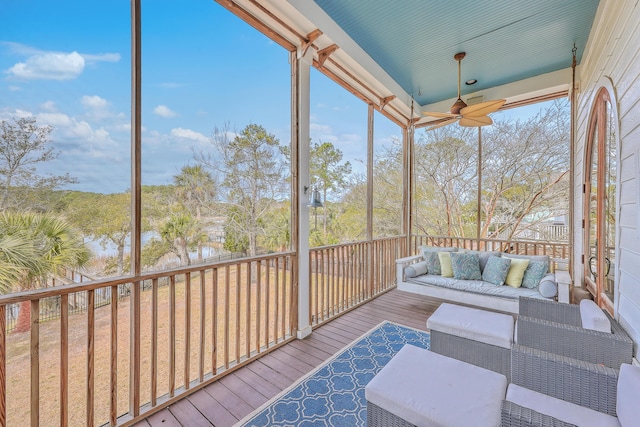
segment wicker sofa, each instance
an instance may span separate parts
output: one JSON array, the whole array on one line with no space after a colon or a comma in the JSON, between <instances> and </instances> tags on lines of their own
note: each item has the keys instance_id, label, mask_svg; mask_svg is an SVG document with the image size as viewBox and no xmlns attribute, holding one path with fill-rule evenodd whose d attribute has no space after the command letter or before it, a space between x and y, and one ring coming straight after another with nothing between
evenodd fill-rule
<instances>
[{"instance_id":1,"label":"wicker sofa","mask_svg":"<svg viewBox=\"0 0 640 427\"><path fill-rule=\"evenodd\" d=\"M568 272L564 271L544 277L547 281L551 280L555 285L555 295L547 297L543 296L537 288L532 289L523 287L515 288L508 286L496 286L482 280L468 280L452 278L434 274L421 274L411 277L407 272L412 266L419 265L425 261L423 254L402 258L396 260L396 277L398 289L409 292L416 293L440 299L518 314L519 310L518 299L522 296L530 298L551 301L557 299L562 302L568 302L569 285ZM516 255L508 255L515 257L524 257ZM499 254L494 251L490 254Z\"/></svg>"}]
</instances>

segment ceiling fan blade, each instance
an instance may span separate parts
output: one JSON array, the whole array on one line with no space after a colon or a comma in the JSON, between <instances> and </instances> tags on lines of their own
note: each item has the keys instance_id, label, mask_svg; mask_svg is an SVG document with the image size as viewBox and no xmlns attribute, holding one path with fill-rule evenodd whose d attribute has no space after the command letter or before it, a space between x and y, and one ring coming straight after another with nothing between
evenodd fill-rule
<instances>
[{"instance_id":1,"label":"ceiling fan blade","mask_svg":"<svg viewBox=\"0 0 640 427\"><path fill-rule=\"evenodd\" d=\"M507 100L502 99L500 100L495 100L484 102L477 104L465 107L460 110L460 114L465 117L470 116L474 117L483 116L494 112L501 108Z\"/></svg>"},{"instance_id":2,"label":"ceiling fan blade","mask_svg":"<svg viewBox=\"0 0 640 427\"><path fill-rule=\"evenodd\" d=\"M477 127L491 125L494 121L488 116L480 116L478 117L462 117L459 122L459 125L465 127Z\"/></svg>"},{"instance_id":3,"label":"ceiling fan blade","mask_svg":"<svg viewBox=\"0 0 640 427\"><path fill-rule=\"evenodd\" d=\"M456 122L459 119L456 117L454 117L436 124L427 128L426 130L431 130L439 128Z\"/></svg>"},{"instance_id":4,"label":"ceiling fan blade","mask_svg":"<svg viewBox=\"0 0 640 427\"><path fill-rule=\"evenodd\" d=\"M433 112L423 112L424 115L433 117L442 118L457 118L460 116L453 114L449 113Z\"/></svg>"}]
</instances>

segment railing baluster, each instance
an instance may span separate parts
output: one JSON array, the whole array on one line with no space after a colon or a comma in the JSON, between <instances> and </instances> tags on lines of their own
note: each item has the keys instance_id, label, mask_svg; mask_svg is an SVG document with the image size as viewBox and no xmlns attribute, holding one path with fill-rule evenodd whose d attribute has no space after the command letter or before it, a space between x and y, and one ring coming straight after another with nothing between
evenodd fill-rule
<instances>
[{"instance_id":1,"label":"railing baluster","mask_svg":"<svg viewBox=\"0 0 640 427\"><path fill-rule=\"evenodd\" d=\"M6 386L6 362L7 358L6 337L6 332L7 328L6 321L6 305L0 305L0 427L6 427L7 423Z\"/></svg>"},{"instance_id":2,"label":"railing baluster","mask_svg":"<svg viewBox=\"0 0 640 427\"><path fill-rule=\"evenodd\" d=\"M175 326L176 312L176 276L171 274L169 284L169 374L169 396L173 397L175 394L176 354L176 330Z\"/></svg>"},{"instance_id":3,"label":"railing baluster","mask_svg":"<svg viewBox=\"0 0 640 427\"><path fill-rule=\"evenodd\" d=\"M199 382L203 382L205 365L205 343L206 321L206 295L205 278L206 272L204 269L199 271L200 293L200 329L199 352L199 365L198 376Z\"/></svg>"},{"instance_id":4,"label":"railing baluster","mask_svg":"<svg viewBox=\"0 0 640 427\"><path fill-rule=\"evenodd\" d=\"M39 384L40 380L39 375L39 308L40 299L30 300L30 325L31 331L30 338L30 346L31 364L30 368L31 374L30 380L31 400L30 409L31 407L31 427L38 427L40 423L39 416ZM25 304L21 309L27 305Z\"/></svg>"},{"instance_id":5,"label":"railing baluster","mask_svg":"<svg viewBox=\"0 0 640 427\"><path fill-rule=\"evenodd\" d=\"M286 325L285 326L286 311L287 303L286 305L287 273L287 260L286 256L283 260L282 286L282 293L281 300L282 304L281 309L282 315L281 334L281 338L284 339L286 335L285 333Z\"/></svg>"},{"instance_id":6,"label":"railing baluster","mask_svg":"<svg viewBox=\"0 0 640 427\"><path fill-rule=\"evenodd\" d=\"M237 262L236 267L235 297L235 362L238 363L240 359L240 294L241 280L242 264Z\"/></svg>"},{"instance_id":7,"label":"railing baluster","mask_svg":"<svg viewBox=\"0 0 640 427\"><path fill-rule=\"evenodd\" d=\"M274 343L278 343L278 333L279 311L279 289L280 283L279 278L280 262L280 258L275 258L275 279L274 277L275 284L274 307L275 312L274 317L274 325L273 323L274 331Z\"/></svg>"},{"instance_id":8,"label":"railing baluster","mask_svg":"<svg viewBox=\"0 0 640 427\"><path fill-rule=\"evenodd\" d=\"M230 266L226 264L225 269L224 281L225 289L225 299L224 322L223 326L224 334L223 350L224 352L224 365L225 369L229 369L229 357L230 347L229 343L230 339L229 335L230 325L229 326L230 320Z\"/></svg>"},{"instance_id":9,"label":"railing baluster","mask_svg":"<svg viewBox=\"0 0 640 427\"><path fill-rule=\"evenodd\" d=\"M265 285L266 293L266 311L265 315L266 319L265 327L266 343L265 347L268 349L271 344L271 340L270 336L271 332L271 311L270 307L271 291L271 282L272 284L271 275L271 260L268 260L266 266L266 281Z\"/></svg>"},{"instance_id":10,"label":"railing baluster","mask_svg":"<svg viewBox=\"0 0 640 427\"><path fill-rule=\"evenodd\" d=\"M329 266L329 287L330 285L329 292L329 297L331 312L332 316L336 314L336 297L335 276L334 272L335 268L335 248L333 247L329 249L329 255L330 259Z\"/></svg>"},{"instance_id":11,"label":"railing baluster","mask_svg":"<svg viewBox=\"0 0 640 427\"><path fill-rule=\"evenodd\" d=\"M258 260L256 267L256 302L257 306L256 309L256 333L255 338L256 354L261 353L261 328L262 318L261 314L262 300L262 271L261 273L262 262Z\"/></svg>"},{"instance_id":12,"label":"railing baluster","mask_svg":"<svg viewBox=\"0 0 640 427\"><path fill-rule=\"evenodd\" d=\"M252 279L253 281L252 275L253 263L249 262L247 265L246 280L245 313L245 345L246 357L249 358L251 353L250 343L251 339L251 326L250 322L251 316L250 317L251 311Z\"/></svg>"},{"instance_id":13,"label":"railing baluster","mask_svg":"<svg viewBox=\"0 0 640 427\"><path fill-rule=\"evenodd\" d=\"M109 418L111 425L116 425L117 422L118 410L117 406L118 402L117 395L118 397L118 312L118 285L114 285L110 287L110 303L111 307L110 314L110 385L111 394L109 404L110 408L109 413Z\"/></svg>"},{"instance_id":14,"label":"railing baluster","mask_svg":"<svg viewBox=\"0 0 640 427\"><path fill-rule=\"evenodd\" d=\"M129 283L131 287L130 302L131 311L130 318L130 374L130 387L129 391L130 395L130 411L135 416L139 415L140 407L140 360L141 356L140 329L141 321L140 282Z\"/></svg>"},{"instance_id":15,"label":"railing baluster","mask_svg":"<svg viewBox=\"0 0 640 427\"><path fill-rule=\"evenodd\" d=\"M187 390L190 388L190 366L191 344L191 275L188 271L185 275L185 299L184 340L185 344L184 351L184 389Z\"/></svg>"},{"instance_id":16,"label":"railing baluster","mask_svg":"<svg viewBox=\"0 0 640 427\"><path fill-rule=\"evenodd\" d=\"M86 391L87 395L86 402L86 426L94 426L94 393L95 389L94 378L95 361L94 357L95 351L94 345L95 323L94 298L94 290L87 290L87 364L86 369L87 385Z\"/></svg>"},{"instance_id":17,"label":"railing baluster","mask_svg":"<svg viewBox=\"0 0 640 427\"><path fill-rule=\"evenodd\" d=\"M150 370L151 390L151 403L154 408L157 404L158 356L158 278L152 279L151 324L151 361L150 359L151 366Z\"/></svg>"},{"instance_id":18,"label":"railing baluster","mask_svg":"<svg viewBox=\"0 0 640 427\"><path fill-rule=\"evenodd\" d=\"M68 322L68 294L61 295L60 304L60 426L68 426L68 414L69 402L68 397L69 366L68 362L69 358ZM3 427L5 423L0 423ZM2 319L4 319L4 315L2 315ZM1 330L4 331L4 326Z\"/></svg>"},{"instance_id":19,"label":"railing baluster","mask_svg":"<svg viewBox=\"0 0 640 427\"><path fill-rule=\"evenodd\" d=\"M217 374L217 370L218 364L217 359L218 345L218 332L217 334L218 326L217 318L218 316L218 275L219 273L217 268L214 268L212 272L212 287L213 285L212 294L212 374L215 375Z\"/></svg>"}]
</instances>

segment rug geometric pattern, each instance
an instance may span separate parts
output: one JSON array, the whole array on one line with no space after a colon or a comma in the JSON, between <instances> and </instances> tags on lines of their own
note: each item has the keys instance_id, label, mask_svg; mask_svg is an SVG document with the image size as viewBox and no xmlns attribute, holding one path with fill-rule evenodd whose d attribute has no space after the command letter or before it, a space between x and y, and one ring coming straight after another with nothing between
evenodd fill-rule
<instances>
[{"instance_id":1,"label":"rug geometric pattern","mask_svg":"<svg viewBox=\"0 0 640 427\"><path fill-rule=\"evenodd\" d=\"M389 322L384 322L349 345L337 355L280 394L236 426L296 426L300 427L341 426L366 426L366 402L364 394L364 387L406 343L429 349L429 333Z\"/></svg>"}]
</instances>

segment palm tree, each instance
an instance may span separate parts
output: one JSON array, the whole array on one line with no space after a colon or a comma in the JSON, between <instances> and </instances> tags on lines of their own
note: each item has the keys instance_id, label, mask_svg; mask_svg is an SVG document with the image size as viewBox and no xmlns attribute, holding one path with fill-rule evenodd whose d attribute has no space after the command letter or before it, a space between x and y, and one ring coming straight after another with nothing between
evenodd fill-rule
<instances>
[{"instance_id":1,"label":"palm tree","mask_svg":"<svg viewBox=\"0 0 640 427\"><path fill-rule=\"evenodd\" d=\"M179 174L174 176L174 183L176 187L176 194L183 207L193 215L195 211L195 220L202 225L202 210L211 208L216 195L216 182L213 176L201 165L184 165ZM197 252L198 260L201 261L203 257L203 244L207 239L200 239L197 243Z\"/></svg>"},{"instance_id":2,"label":"palm tree","mask_svg":"<svg viewBox=\"0 0 640 427\"><path fill-rule=\"evenodd\" d=\"M3 237L2 242L2 263L0 267L0 280L3 280L3 292L17 292L41 287L51 275L58 274L62 268L81 268L88 262L91 256L91 252L67 222L51 213L42 214L29 212L3 212L0 216L0 233ZM30 326L30 304L28 301L21 303L15 332L26 332Z\"/></svg>"},{"instance_id":3,"label":"palm tree","mask_svg":"<svg viewBox=\"0 0 640 427\"><path fill-rule=\"evenodd\" d=\"M28 270L36 271L41 268L36 257L37 252L36 248L30 240L22 236L14 235L2 235L0 238L0 294L4 294L12 292L14 283L20 282L23 278Z\"/></svg>"},{"instance_id":4,"label":"palm tree","mask_svg":"<svg viewBox=\"0 0 640 427\"><path fill-rule=\"evenodd\" d=\"M164 242L168 244L170 251L178 257L182 265L191 265L191 260L189 254L189 249L206 240L207 236L202 230L201 224L188 213L174 213L160 229L160 235Z\"/></svg>"}]
</instances>

